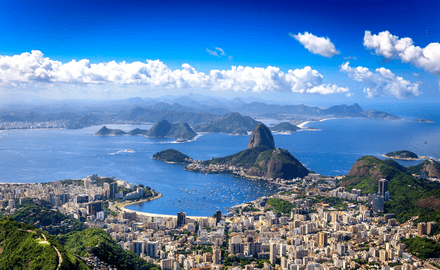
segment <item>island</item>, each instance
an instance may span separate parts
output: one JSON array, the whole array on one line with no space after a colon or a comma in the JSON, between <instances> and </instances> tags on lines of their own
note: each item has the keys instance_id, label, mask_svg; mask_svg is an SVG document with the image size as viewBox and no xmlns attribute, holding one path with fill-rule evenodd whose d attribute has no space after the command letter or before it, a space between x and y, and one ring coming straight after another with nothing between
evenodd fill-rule
<instances>
[{"instance_id":1,"label":"island","mask_svg":"<svg viewBox=\"0 0 440 270\"><path fill-rule=\"evenodd\" d=\"M396 151L387 153L384 155L383 156L388 158L404 160L418 160L419 158L416 154L410 151L404 150L400 151Z\"/></svg>"},{"instance_id":2,"label":"island","mask_svg":"<svg viewBox=\"0 0 440 270\"><path fill-rule=\"evenodd\" d=\"M418 118L420 119L415 119L414 122L427 123L434 123L434 121L428 119L422 118Z\"/></svg>"},{"instance_id":3,"label":"island","mask_svg":"<svg viewBox=\"0 0 440 270\"><path fill-rule=\"evenodd\" d=\"M165 120L161 120L148 130L141 129L137 128L132 130L128 132L125 132L119 129L110 129L104 126L94 135L101 136L114 136L131 135L133 136L138 135L142 135L147 137L156 138L175 138L181 141L186 141L194 139L198 134L186 123L176 123L172 124Z\"/></svg>"},{"instance_id":4,"label":"island","mask_svg":"<svg viewBox=\"0 0 440 270\"><path fill-rule=\"evenodd\" d=\"M271 131L282 133L289 133L296 132L299 130L301 130L301 128L295 125L293 125L287 122L282 122L270 128Z\"/></svg>"},{"instance_id":5,"label":"island","mask_svg":"<svg viewBox=\"0 0 440 270\"><path fill-rule=\"evenodd\" d=\"M169 163L184 164L188 164L194 162L194 160L188 156L174 149L169 149L162 151L158 152L153 155L153 159L155 159Z\"/></svg>"}]
</instances>

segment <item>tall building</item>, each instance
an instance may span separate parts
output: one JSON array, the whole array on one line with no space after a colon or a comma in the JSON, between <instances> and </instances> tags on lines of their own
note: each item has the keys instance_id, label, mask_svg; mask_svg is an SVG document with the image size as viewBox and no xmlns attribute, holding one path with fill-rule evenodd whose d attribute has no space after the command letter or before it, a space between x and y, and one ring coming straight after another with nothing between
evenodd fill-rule
<instances>
[{"instance_id":1,"label":"tall building","mask_svg":"<svg viewBox=\"0 0 440 270\"><path fill-rule=\"evenodd\" d=\"M117 192L118 194L118 187L116 182L112 182L114 183L110 183L110 198L115 199L116 197Z\"/></svg>"},{"instance_id":2,"label":"tall building","mask_svg":"<svg viewBox=\"0 0 440 270\"><path fill-rule=\"evenodd\" d=\"M133 243L133 252L136 254L140 256L144 251L144 241L139 240L135 240L131 243Z\"/></svg>"},{"instance_id":3,"label":"tall building","mask_svg":"<svg viewBox=\"0 0 440 270\"><path fill-rule=\"evenodd\" d=\"M385 196L385 194L388 190L388 181L385 179L381 179L380 181L379 179L378 188L378 193L379 191L382 196Z\"/></svg>"},{"instance_id":4,"label":"tall building","mask_svg":"<svg viewBox=\"0 0 440 270\"><path fill-rule=\"evenodd\" d=\"M87 204L87 211L89 215L95 215L96 217L97 212L103 211L104 209L103 205L103 201L94 201L96 202L91 202Z\"/></svg>"},{"instance_id":5,"label":"tall building","mask_svg":"<svg viewBox=\"0 0 440 270\"><path fill-rule=\"evenodd\" d=\"M186 213L184 212L178 212L177 215L177 226L182 226L186 224Z\"/></svg>"},{"instance_id":6,"label":"tall building","mask_svg":"<svg viewBox=\"0 0 440 270\"><path fill-rule=\"evenodd\" d=\"M220 222L222 217L221 212L220 210L217 210L216 215L216 223L219 223Z\"/></svg>"},{"instance_id":7,"label":"tall building","mask_svg":"<svg viewBox=\"0 0 440 270\"><path fill-rule=\"evenodd\" d=\"M249 242L248 244L247 242L248 255L252 255L254 259L255 258L258 258L258 252L259 254L262 250L262 245L261 243L253 242Z\"/></svg>"},{"instance_id":8,"label":"tall building","mask_svg":"<svg viewBox=\"0 0 440 270\"><path fill-rule=\"evenodd\" d=\"M319 247L325 247L323 246L327 245L327 233L323 232L318 232L317 235L317 243Z\"/></svg>"},{"instance_id":9,"label":"tall building","mask_svg":"<svg viewBox=\"0 0 440 270\"><path fill-rule=\"evenodd\" d=\"M425 234L427 234L427 223L423 222L417 224L417 233L419 237L421 237Z\"/></svg>"},{"instance_id":10,"label":"tall building","mask_svg":"<svg viewBox=\"0 0 440 270\"><path fill-rule=\"evenodd\" d=\"M156 242L147 242L145 245L145 255L151 257L151 258L155 258L158 257L158 243Z\"/></svg>"},{"instance_id":11,"label":"tall building","mask_svg":"<svg viewBox=\"0 0 440 270\"><path fill-rule=\"evenodd\" d=\"M274 265L276 264L276 262L277 248L276 243L270 243L270 263Z\"/></svg>"},{"instance_id":12,"label":"tall building","mask_svg":"<svg viewBox=\"0 0 440 270\"><path fill-rule=\"evenodd\" d=\"M221 250L217 248L216 247L213 251L213 255L212 260L213 264L220 264L221 262Z\"/></svg>"}]
</instances>

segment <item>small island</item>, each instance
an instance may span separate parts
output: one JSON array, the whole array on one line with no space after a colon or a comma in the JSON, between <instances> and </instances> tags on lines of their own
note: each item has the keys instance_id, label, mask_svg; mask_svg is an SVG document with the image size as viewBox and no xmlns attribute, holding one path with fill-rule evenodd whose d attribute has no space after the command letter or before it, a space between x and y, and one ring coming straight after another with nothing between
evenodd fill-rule
<instances>
[{"instance_id":1,"label":"small island","mask_svg":"<svg viewBox=\"0 0 440 270\"><path fill-rule=\"evenodd\" d=\"M390 152L385 154L384 157L395 159L406 160L417 160L419 159L418 155L410 151L404 150L400 151L398 151Z\"/></svg>"},{"instance_id":2,"label":"small island","mask_svg":"<svg viewBox=\"0 0 440 270\"><path fill-rule=\"evenodd\" d=\"M295 125L293 125L287 122L282 122L270 128L271 131L282 133L289 133L296 132L301 129L301 128Z\"/></svg>"},{"instance_id":3,"label":"small island","mask_svg":"<svg viewBox=\"0 0 440 270\"><path fill-rule=\"evenodd\" d=\"M158 152L153 155L153 159L156 159L165 162L169 163L184 164L188 164L194 162L194 160L188 156L176 150L172 149L168 149L163 151Z\"/></svg>"},{"instance_id":4,"label":"small island","mask_svg":"<svg viewBox=\"0 0 440 270\"><path fill-rule=\"evenodd\" d=\"M415 119L414 122L425 123L434 123L434 121L428 119L422 118L418 118L420 119Z\"/></svg>"}]
</instances>

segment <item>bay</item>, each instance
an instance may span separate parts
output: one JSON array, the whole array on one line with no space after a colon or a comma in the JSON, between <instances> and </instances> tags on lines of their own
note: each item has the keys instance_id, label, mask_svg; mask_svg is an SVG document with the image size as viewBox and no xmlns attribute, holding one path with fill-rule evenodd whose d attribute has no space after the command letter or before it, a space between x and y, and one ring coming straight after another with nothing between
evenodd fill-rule
<instances>
[{"instance_id":1,"label":"bay","mask_svg":"<svg viewBox=\"0 0 440 270\"><path fill-rule=\"evenodd\" d=\"M233 205L251 200L275 192L263 183L233 177L229 175L209 175L184 171L182 165L168 164L152 159L153 154L162 150L173 148L198 160L203 160L233 154L247 147L249 136L234 136L223 134L202 134L193 142L177 143L172 139L153 139L140 136L113 136L103 137L94 135L102 126L96 126L78 130L12 130L0 132L0 182L18 183L45 182L75 178L83 178L91 174L97 174L101 176L112 176L136 184L144 184L164 194L161 199L127 207L131 209L145 212L175 215L179 210L193 216L212 216L216 210L224 211ZM338 119L309 123L305 126L314 128L318 131L302 131L288 135L274 133L276 147L287 149L309 169L324 175L333 176L346 174L357 159L365 155L371 155L381 158L387 152L399 150L410 150L420 155L440 159L440 118L437 109L403 111L400 115L404 120ZM117 125L106 125L110 128L119 128L126 131L136 128L147 129L151 126ZM432 119L435 123L417 123L412 120L421 117ZM405 166L415 165L422 161L397 161ZM134 151L128 153L127 148Z\"/></svg>"}]
</instances>

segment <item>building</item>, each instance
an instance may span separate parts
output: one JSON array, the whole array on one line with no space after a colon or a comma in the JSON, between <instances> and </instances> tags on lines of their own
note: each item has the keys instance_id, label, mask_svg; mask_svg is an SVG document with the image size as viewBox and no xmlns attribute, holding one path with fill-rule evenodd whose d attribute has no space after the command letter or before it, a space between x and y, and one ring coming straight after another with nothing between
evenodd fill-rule
<instances>
[{"instance_id":1,"label":"building","mask_svg":"<svg viewBox=\"0 0 440 270\"><path fill-rule=\"evenodd\" d=\"M323 232L318 232L317 235L317 243L319 247L325 247L323 246L327 245L327 233Z\"/></svg>"},{"instance_id":2,"label":"building","mask_svg":"<svg viewBox=\"0 0 440 270\"><path fill-rule=\"evenodd\" d=\"M97 213L103 211L104 209L103 205L103 201L98 201L94 202L91 202L87 204L87 211L88 215L95 215L95 217Z\"/></svg>"},{"instance_id":3,"label":"building","mask_svg":"<svg viewBox=\"0 0 440 270\"><path fill-rule=\"evenodd\" d=\"M149 257L154 258L158 257L158 243L156 242L147 242L145 245L145 252L144 254Z\"/></svg>"},{"instance_id":4,"label":"building","mask_svg":"<svg viewBox=\"0 0 440 270\"><path fill-rule=\"evenodd\" d=\"M425 234L427 234L427 223L423 222L417 224L417 234L420 238L421 237Z\"/></svg>"},{"instance_id":5,"label":"building","mask_svg":"<svg viewBox=\"0 0 440 270\"><path fill-rule=\"evenodd\" d=\"M212 263L215 264L220 264L221 262L221 251L217 248L216 247L213 251Z\"/></svg>"},{"instance_id":6,"label":"building","mask_svg":"<svg viewBox=\"0 0 440 270\"><path fill-rule=\"evenodd\" d=\"M271 264L275 265L276 263L277 248L276 243L270 243L270 257L269 259Z\"/></svg>"},{"instance_id":7,"label":"building","mask_svg":"<svg viewBox=\"0 0 440 270\"><path fill-rule=\"evenodd\" d=\"M382 196L385 196L385 194L388 190L388 181L385 179L381 179L380 181L379 179L378 188L378 193L379 191Z\"/></svg>"},{"instance_id":8,"label":"building","mask_svg":"<svg viewBox=\"0 0 440 270\"><path fill-rule=\"evenodd\" d=\"M138 255L140 256L144 251L144 241L136 240L135 240L131 243L133 243L133 252Z\"/></svg>"},{"instance_id":9,"label":"building","mask_svg":"<svg viewBox=\"0 0 440 270\"><path fill-rule=\"evenodd\" d=\"M222 218L221 212L222 211L218 210L216 212L216 224L220 222Z\"/></svg>"},{"instance_id":10,"label":"building","mask_svg":"<svg viewBox=\"0 0 440 270\"><path fill-rule=\"evenodd\" d=\"M168 258L169 259L165 259L161 260L160 265L161 269L164 270L172 270L173 268L174 263L174 259Z\"/></svg>"},{"instance_id":11,"label":"building","mask_svg":"<svg viewBox=\"0 0 440 270\"><path fill-rule=\"evenodd\" d=\"M184 226L186 223L186 213L184 212L178 212L177 215L177 226Z\"/></svg>"}]
</instances>

